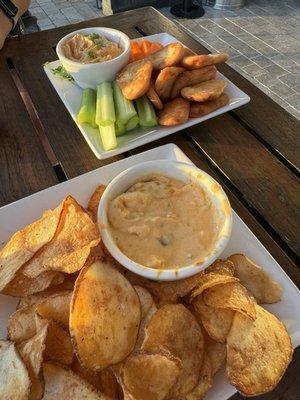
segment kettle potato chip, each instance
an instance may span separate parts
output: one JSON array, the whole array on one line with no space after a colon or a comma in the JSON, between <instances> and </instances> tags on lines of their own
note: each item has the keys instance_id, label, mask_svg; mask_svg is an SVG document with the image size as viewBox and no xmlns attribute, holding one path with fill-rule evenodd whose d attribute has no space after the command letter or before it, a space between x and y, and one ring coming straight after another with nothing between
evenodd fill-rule
<instances>
[{"instance_id":1,"label":"kettle potato chip","mask_svg":"<svg viewBox=\"0 0 300 400\"><path fill-rule=\"evenodd\" d=\"M93 193L90 198L88 202L88 211L90 211L93 221L96 222L97 220L98 207L100 202L100 200L106 188L106 186L102 184L100 184Z\"/></svg>"},{"instance_id":2,"label":"kettle potato chip","mask_svg":"<svg viewBox=\"0 0 300 400\"><path fill-rule=\"evenodd\" d=\"M60 324L64 327L68 329L69 325L69 310L72 293L71 291L66 291L59 294L53 295L43 300L36 304L36 312L42 317L47 319L52 320Z\"/></svg>"},{"instance_id":3,"label":"kettle potato chip","mask_svg":"<svg viewBox=\"0 0 300 400\"><path fill-rule=\"evenodd\" d=\"M229 382L235 386L243 395L250 396L256 396L268 392L278 384L291 360L293 352L290 338L284 325L273 315L255 303L256 313L256 319L253 321L242 314L236 312L227 340L227 361L226 372Z\"/></svg>"},{"instance_id":4,"label":"kettle potato chip","mask_svg":"<svg viewBox=\"0 0 300 400\"><path fill-rule=\"evenodd\" d=\"M212 368L211 361L206 352L206 350L204 353L203 360L200 371L198 382L194 389L185 396L185 400L198 400L203 398L208 390L212 387L213 379L213 373Z\"/></svg>"},{"instance_id":5,"label":"kettle potato chip","mask_svg":"<svg viewBox=\"0 0 300 400\"><path fill-rule=\"evenodd\" d=\"M36 306L35 304L29 306L21 308L12 314L9 318L7 324L8 335L9 339L17 343L18 343L31 338L36 332L36 327L34 322L35 318Z\"/></svg>"},{"instance_id":6,"label":"kettle potato chip","mask_svg":"<svg viewBox=\"0 0 300 400\"><path fill-rule=\"evenodd\" d=\"M231 276L232 275L218 274L213 272L209 272L211 273L203 274L201 277L198 282L196 287L192 290L192 292L190 296L191 300L203 293L206 289L208 289L217 285L224 284L232 282L238 282L238 278Z\"/></svg>"},{"instance_id":7,"label":"kettle potato chip","mask_svg":"<svg viewBox=\"0 0 300 400\"><path fill-rule=\"evenodd\" d=\"M229 260L227 260L217 259L217 260L213 262L210 266L205 269L205 273L215 273L221 275L225 275L234 276L235 272L235 268L233 262Z\"/></svg>"},{"instance_id":8,"label":"kettle potato chip","mask_svg":"<svg viewBox=\"0 0 300 400\"><path fill-rule=\"evenodd\" d=\"M78 357L83 366L92 370L99 370L120 362L133 350L136 342L141 316L141 307L137 293L126 278L107 262L97 262L82 269L76 282L70 309L70 330Z\"/></svg>"},{"instance_id":9,"label":"kettle potato chip","mask_svg":"<svg viewBox=\"0 0 300 400\"><path fill-rule=\"evenodd\" d=\"M172 390L173 397L177 397L184 396L194 388L197 383L203 356L204 341L201 329L195 318L191 312L181 304L170 304L164 306L157 311L152 317L146 328L146 334L142 349L149 352L158 352L162 348L166 348L173 355L181 360L182 364L182 370L177 381Z\"/></svg>"},{"instance_id":10,"label":"kettle potato chip","mask_svg":"<svg viewBox=\"0 0 300 400\"><path fill-rule=\"evenodd\" d=\"M144 288L140 286L134 286L134 288L138 294L141 305L141 319L137 340L135 346L135 351L140 350L141 347L145 337L145 329L152 316L157 310L157 308L150 293Z\"/></svg>"}]
</instances>

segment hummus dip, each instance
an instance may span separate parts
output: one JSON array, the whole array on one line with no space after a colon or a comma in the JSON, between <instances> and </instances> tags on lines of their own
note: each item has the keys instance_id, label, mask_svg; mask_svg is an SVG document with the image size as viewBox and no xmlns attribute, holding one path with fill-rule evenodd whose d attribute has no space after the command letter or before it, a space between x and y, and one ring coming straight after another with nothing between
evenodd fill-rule
<instances>
[{"instance_id":1,"label":"hummus dip","mask_svg":"<svg viewBox=\"0 0 300 400\"><path fill-rule=\"evenodd\" d=\"M107 38L96 33L93 33L89 35L83 35L76 33L72 38L68 39L63 43L62 48L64 54L68 59L79 62L84 64L101 62L113 59L120 55L123 51L121 47L116 43L107 39Z\"/></svg>"},{"instance_id":2,"label":"hummus dip","mask_svg":"<svg viewBox=\"0 0 300 400\"><path fill-rule=\"evenodd\" d=\"M144 266L159 269L179 268L202 261L212 250L217 239L218 229L218 214L214 205L204 190L194 183L187 183L161 175L153 175L136 183L125 192L111 201L108 207L108 214L109 228L113 238L118 247L127 257Z\"/></svg>"}]
</instances>

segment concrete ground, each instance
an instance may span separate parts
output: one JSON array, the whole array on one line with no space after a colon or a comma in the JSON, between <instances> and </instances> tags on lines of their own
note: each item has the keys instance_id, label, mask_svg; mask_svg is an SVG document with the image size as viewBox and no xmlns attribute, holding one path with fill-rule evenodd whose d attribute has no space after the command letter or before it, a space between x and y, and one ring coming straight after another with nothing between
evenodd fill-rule
<instances>
[{"instance_id":1,"label":"concrete ground","mask_svg":"<svg viewBox=\"0 0 300 400\"><path fill-rule=\"evenodd\" d=\"M231 57L228 63L240 73L252 82L294 116L300 119L300 0L248 0L244 8L234 11L219 11L205 5L205 15L201 18L193 20L179 19L172 16L167 8L161 10L164 14L173 19L184 29L212 52L227 51ZM96 0L32 0L30 10L38 19L38 24L41 30L48 29L103 16L102 10L97 8Z\"/></svg>"}]
</instances>

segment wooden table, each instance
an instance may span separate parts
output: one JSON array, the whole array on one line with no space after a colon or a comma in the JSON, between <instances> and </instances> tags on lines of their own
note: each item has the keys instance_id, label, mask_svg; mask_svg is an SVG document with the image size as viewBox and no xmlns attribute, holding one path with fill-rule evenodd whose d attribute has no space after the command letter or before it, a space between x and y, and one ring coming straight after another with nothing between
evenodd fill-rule
<instances>
[{"instance_id":1,"label":"wooden table","mask_svg":"<svg viewBox=\"0 0 300 400\"><path fill-rule=\"evenodd\" d=\"M298 181L300 160L299 137L300 123L266 95L227 65L220 66L219 70L252 98L250 103L238 109L125 154L101 162L94 156L48 80L42 68L43 62L56 60L55 47L59 39L69 32L82 27L105 26L121 29L131 38L167 31L196 52L209 53L205 48L171 21L152 8L144 8L111 16L8 40L0 55L0 206L16 200L35 192L117 160L169 142L176 143L196 165L208 172L222 184L230 199L232 206L296 284L300 287L300 273L296 265L300 250L300 229L299 222L300 186ZM299 399L300 346L295 353L293 361L282 381L275 391L259 398L294 400ZM243 398L237 394L232 399Z\"/></svg>"}]
</instances>

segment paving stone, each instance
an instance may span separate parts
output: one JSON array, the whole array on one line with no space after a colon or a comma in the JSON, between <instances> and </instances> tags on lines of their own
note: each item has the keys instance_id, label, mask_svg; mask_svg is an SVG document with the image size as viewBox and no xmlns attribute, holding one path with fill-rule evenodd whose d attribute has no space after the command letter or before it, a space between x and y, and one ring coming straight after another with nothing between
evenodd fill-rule
<instances>
[{"instance_id":1,"label":"paving stone","mask_svg":"<svg viewBox=\"0 0 300 400\"><path fill-rule=\"evenodd\" d=\"M291 106L287 106L285 109L296 118L299 120L300 120L300 111L296 110L295 108Z\"/></svg>"},{"instance_id":2,"label":"paving stone","mask_svg":"<svg viewBox=\"0 0 300 400\"><path fill-rule=\"evenodd\" d=\"M242 55L240 56L238 56L231 59L231 62L240 68L243 68L249 65L253 65L253 62L249 59Z\"/></svg>"},{"instance_id":3,"label":"paving stone","mask_svg":"<svg viewBox=\"0 0 300 400\"><path fill-rule=\"evenodd\" d=\"M271 91L280 97L285 99L286 98L291 96L295 94L295 92L293 89L281 82L277 82L269 87Z\"/></svg>"},{"instance_id":4,"label":"paving stone","mask_svg":"<svg viewBox=\"0 0 300 400\"><path fill-rule=\"evenodd\" d=\"M257 55L256 53L256 56L251 58L251 62L252 61L259 66L263 68L264 68L273 64L273 62L268 58L262 55Z\"/></svg>"},{"instance_id":5,"label":"paving stone","mask_svg":"<svg viewBox=\"0 0 300 400\"><path fill-rule=\"evenodd\" d=\"M299 93L300 93L300 74L286 74L288 75L281 76L279 79L279 80L287 85L292 88Z\"/></svg>"},{"instance_id":6,"label":"paving stone","mask_svg":"<svg viewBox=\"0 0 300 400\"><path fill-rule=\"evenodd\" d=\"M274 76L279 77L286 74L287 72L286 70L279 66L275 64L274 64L265 68L266 71L270 74Z\"/></svg>"},{"instance_id":7,"label":"paving stone","mask_svg":"<svg viewBox=\"0 0 300 400\"><path fill-rule=\"evenodd\" d=\"M255 77L264 73L265 73L265 69L264 69L259 66L255 64L251 64L243 68L244 71L251 76Z\"/></svg>"},{"instance_id":8,"label":"paving stone","mask_svg":"<svg viewBox=\"0 0 300 400\"><path fill-rule=\"evenodd\" d=\"M300 111L300 96L297 94L293 94L293 95L288 97L285 99L289 105L290 105L299 111Z\"/></svg>"}]
</instances>

